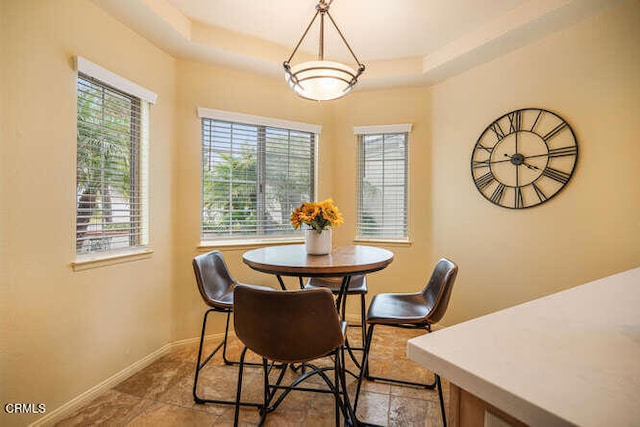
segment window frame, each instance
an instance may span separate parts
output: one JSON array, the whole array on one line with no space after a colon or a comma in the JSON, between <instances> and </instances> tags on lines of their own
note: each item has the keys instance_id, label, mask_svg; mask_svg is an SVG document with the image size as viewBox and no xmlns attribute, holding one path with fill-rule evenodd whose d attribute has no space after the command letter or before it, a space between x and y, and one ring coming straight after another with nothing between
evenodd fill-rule
<instances>
[{"instance_id":1,"label":"window frame","mask_svg":"<svg viewBox=\"0 0 640 427\"><path fill-rule=\"evenodd\" d=\"M80 98L79 86L82 79L99 87L103 90L120 95L130 100L134 106L130 113L138 116L127 134L129 138L135 138L135 147L130 145L129 161L130 185L136 189L129 198L128 204L130 212L135 212L136 221L140 221L137 229L129 231L129 246L120 248L103 250L78 251L78 177L75 184L74 246L75 260L70 264L75 271L123 262L146 258L153 252L149 247L149 152L149 106L157 101L157 95L153 92L114 73L78 55L76 59L76 106ZM79 120L76 112L77 135L79 136ZM78 156L76 156L76 170L78 167ZM76 139L76 150L80 148ZM129 213L130 221L134 215ZM102 121L99 126L105 126Z\"/></svg>"},{"instance_id":2,"label":"window frame","mask_svg":"<svg viewBox=\"0 0 640 427\"><path fill-rule=\"evenodd\" d=\"M273 128L291 131L307 132L313 134L312 161L310 165L313 183L311 189L313 199L318 193L318 151L320 136L322 129L321 125L286 120L234 112L198 107L197 112L200 123L200 151L203 156L204 144L204 133L203 128L205 119L233 124L253 126L260 128ZM250 247L268 243L272 244L297 243L304 241L301 233L292 232L291 234L283 235L258 234L245 236L206 236L203 226L204 178L202 169L200 170L200 242L199 249L204 250L212 247L231 246L243 246ZM265 172L260 169L265 165L257 165L258 171ZM203 157L201 158L201 168L203 164ZM260 176L255 177L260 181Z\"/></svg>"},{"instance_id":3,"label":"window frame","mask_svg":"<svg viewBox=\"0 0 640 427\"><path fill-rule=\"evenodd\" d=\"M412 123L406 124L379 125L369 126L362 126L354 127L354 134L357 138L356 193L356 216L355 237L354 241L367 242L375 242L395 244L410 244L410 202L409 197L410 191L410 157L409 153L410 143L410 135L412 128ZM378 136L383 138L388 135L404 135L405 150L404 157L404 236L376 236L362 235L361 213L362 211L364 168L365 160L363 157L363 151L366 137Z\"/></svg>"}]
</instances>

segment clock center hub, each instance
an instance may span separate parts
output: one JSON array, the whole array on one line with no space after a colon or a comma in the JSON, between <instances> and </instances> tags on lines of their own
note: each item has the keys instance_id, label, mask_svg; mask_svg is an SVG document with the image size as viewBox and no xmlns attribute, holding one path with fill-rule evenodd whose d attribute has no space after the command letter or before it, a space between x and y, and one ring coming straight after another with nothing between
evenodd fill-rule
<instances>
[{"instance_id":1,"label":"clock center hub","mask_svg":"<svg viewBox=\"0 0 640 427\"><path fill-rule=\"evenodd\" d=\"M525 160L525 158L522 154L518 153L517 153L512 156L511 155L510 161L512 164L517 166L520 165L524 164Z\"/></svg>"}]
</instances>

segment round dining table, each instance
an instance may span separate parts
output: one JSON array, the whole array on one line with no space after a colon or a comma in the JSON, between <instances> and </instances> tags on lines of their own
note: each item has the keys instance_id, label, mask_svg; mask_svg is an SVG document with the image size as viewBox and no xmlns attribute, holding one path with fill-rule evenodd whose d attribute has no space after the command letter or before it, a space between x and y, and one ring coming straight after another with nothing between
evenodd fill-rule
<instances>
[{"instance_id":1,"label":"round dining table","mask_svg":"<svg viewBox=\"0 0 640 427\"><path fill-rule=\"evenodd\" d=\"M372 246L360 245L345 245L334 248L331 253L324 255L310 255L306 253L305 244L269 246L251 250L244 253L243 262L253 269L262 272L276 275L282 289L287 289L281 276L293 276L299 278L300 287L303 288L303 277L343 277L341 288L337 300L337 307L339 307L347 288L351 276L358 274L367 274L384 269L393 261L394 253L388 250Z\"/></svg>"},{"instance_id":2,"label":"round dining table","mask_svg":"<svg viewBox=\"0 0 640 427\"><path fill-rule=\"evenodd\" d=\"M385 249L372 246L358 245L345 245L334 248L331 253L324 255L307 255L304 244L268 246L244 252L243 261L253 269L267 273L285 276L338 276L369 273L383 269L392 262L394 256L392 252Z\"/></svg>"}]
</instances>

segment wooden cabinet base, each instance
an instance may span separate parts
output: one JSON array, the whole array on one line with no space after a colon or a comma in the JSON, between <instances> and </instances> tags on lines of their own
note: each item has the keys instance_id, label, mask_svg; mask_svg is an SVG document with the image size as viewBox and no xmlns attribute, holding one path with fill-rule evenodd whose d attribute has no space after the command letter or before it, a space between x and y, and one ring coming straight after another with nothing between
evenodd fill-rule
<instances>
[{"instance_id":1,"label":"wooden cabinet base","mask_svg":"<svg viewBox=\"0 0 640 427\"><path fill-rule=\"evenodd\" d=\"M505 426L522 427L527 425L472 394L452 383L450 385L450 399L449 426L454 427L501 427Z\"/></svg>"}]
</instances>

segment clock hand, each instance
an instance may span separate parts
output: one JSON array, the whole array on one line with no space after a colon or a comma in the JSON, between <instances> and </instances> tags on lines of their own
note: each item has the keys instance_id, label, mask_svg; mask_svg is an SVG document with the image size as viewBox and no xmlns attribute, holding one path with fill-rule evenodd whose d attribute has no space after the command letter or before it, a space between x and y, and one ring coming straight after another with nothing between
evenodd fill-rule
<instances>
[{"instance_id":1,"label":"clock hand","mask_svg":"<svg viewBox=\"0 0 640 427\"><path fill-rule=\"evenodd\" d=\"M509 157L508 159L502 160L494 160L492 161L489 159L482 161L477 162L477 163L488 164L493 164L507 162L511 161L510 158L511 157L505 154L506 157Z\"/></svg>"},{"instance_id":2,"label":"clock hand","mask_svg":"<svg viewBox=\"0 0 640 427\"><path fill-rule=\"evenodd\" d=\"M509 159L501 160L490 161L491 164L499 163L508 162L510 161L510 157Z\"/></svg>"},{"instance_id":3,"label":"clock hand","mask_svg":"<svg viewBox=\"0 0 640 427\"><path fill-rule=\"evenodd\" d=\"M543 157L547 157L551 154L547 153L545 154L541 154L537 155L527 156L527 158L534 158Z\"/></svg>"},{"instance_id":4,"label":"clock hand","mask_svg":"<svg viewBox=\"0 0 640 427\"><path fill-rule=\"evenodd\" d=\"M509 161L516 166L523 165L529 169L534 170L540 170L540 168L534 165L525 162L526 159L533 157L541 157L539 156L533 156L525 157L524 155L517 153L511 156L505 153L504 155L507 159L495 162L504 162ZM516 168L516 180L518 180L518 173Z\"/></svg>"}]
</instances>

